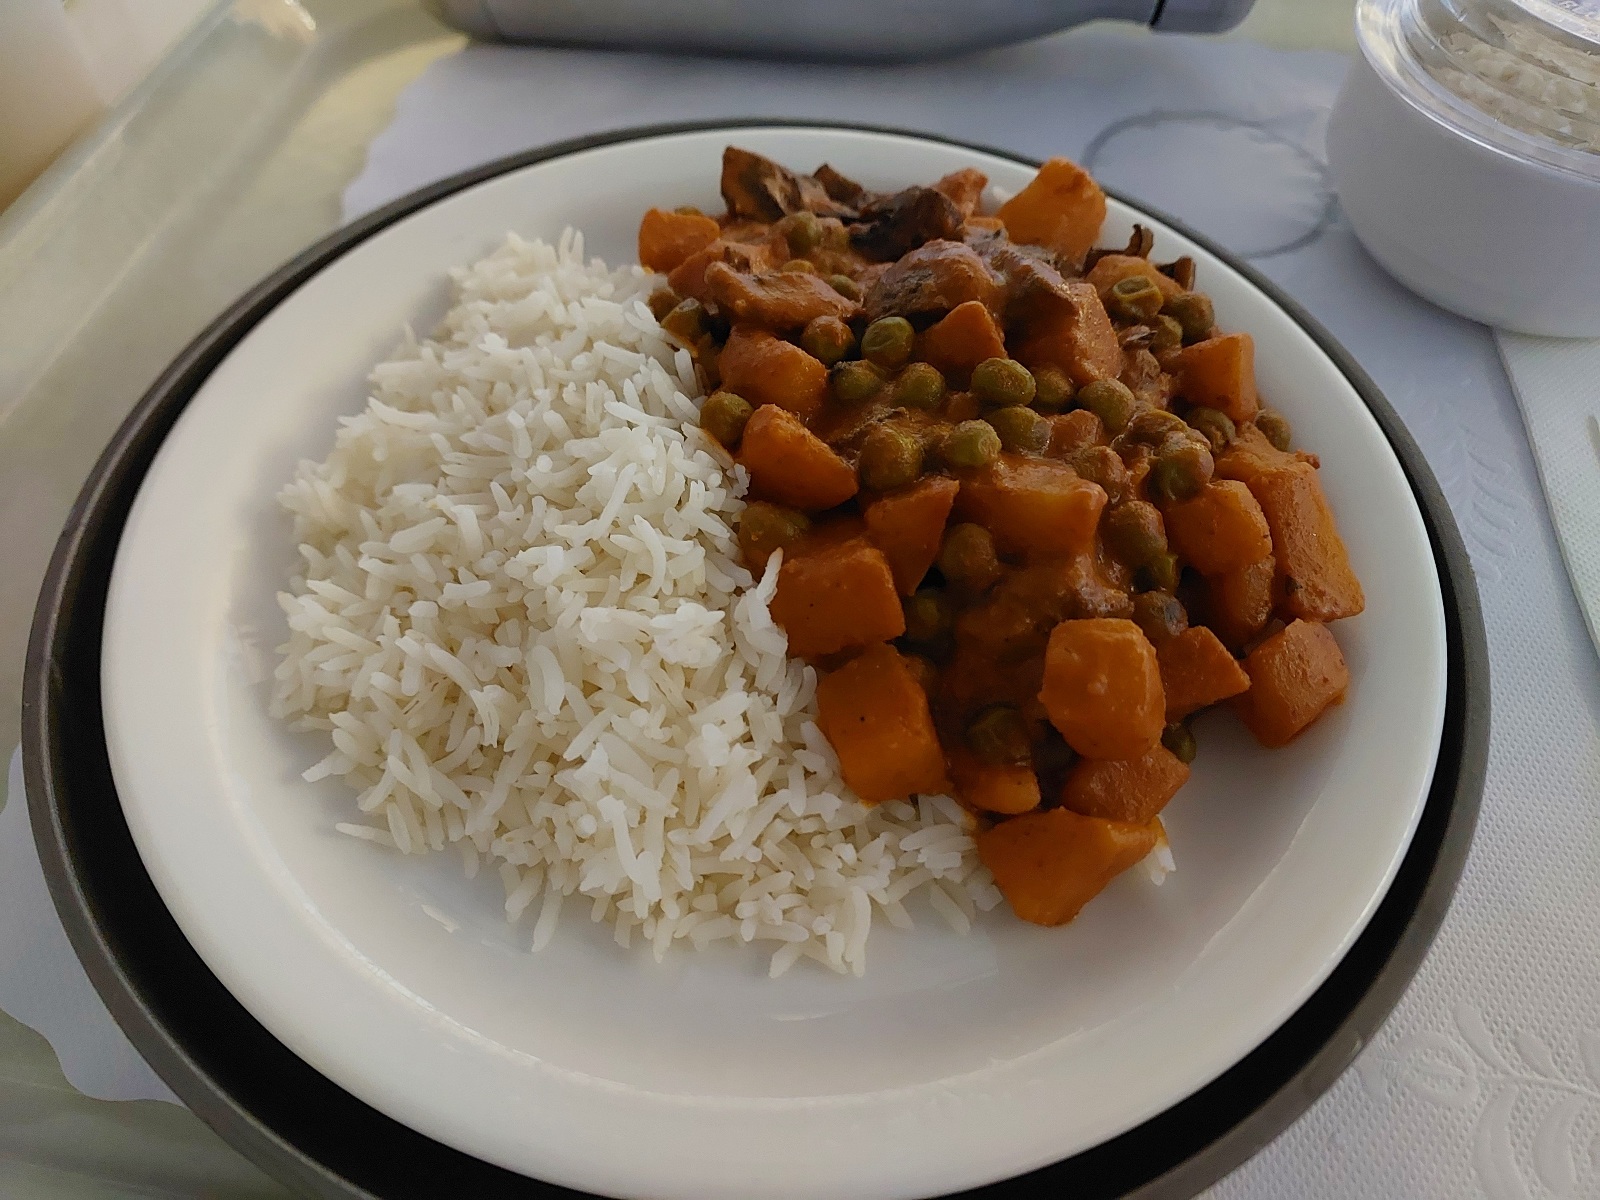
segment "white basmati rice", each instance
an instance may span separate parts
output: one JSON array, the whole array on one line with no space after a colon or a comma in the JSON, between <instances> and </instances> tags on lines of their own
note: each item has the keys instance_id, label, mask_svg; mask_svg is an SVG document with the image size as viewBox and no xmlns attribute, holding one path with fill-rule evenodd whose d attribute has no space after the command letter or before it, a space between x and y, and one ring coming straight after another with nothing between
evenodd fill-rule
<instances>
[{"instance_id":1,"label":"white basmati rice","mask_svg":"<svg viewBox=\"0 0 1600 1200\"><path fill-rule=\"evenodd\" d=\"M733 536L746 480L695 426L698 390L689 356L666 339L644 303L657 278L583 259L581 236L568 231L557 246L510 237L499 251L454 275L456 302L433 340L408 342L371 375L373 394L363 413L343 420L329 458L302 466L282 495L304 565L280 600L291 631L275 676L274 712L330 739L330 751L305 777L343 776L368 821L336 828L409 854L458 846L470 875L484 858L499 867L509 920L534 912L533 949L553 937L565 897L580 892L626 947L636 932L660 958L675 940L774 942L773 976L805 957L859 975L874 910L899 927L911 923L902 901L919 890L956 929L1001 900L966 831L964 813L947 797L866 807L847 788L815 719L815 672L786 656L786 639L767 614L778 558L758 582L739 565Z\"/></svg>"}]
</instances>

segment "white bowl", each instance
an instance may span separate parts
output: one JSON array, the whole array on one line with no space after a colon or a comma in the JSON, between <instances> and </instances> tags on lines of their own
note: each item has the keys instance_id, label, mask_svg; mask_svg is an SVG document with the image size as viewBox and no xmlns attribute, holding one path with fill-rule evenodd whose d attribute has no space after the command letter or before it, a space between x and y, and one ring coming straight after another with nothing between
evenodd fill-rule
<instances>
[{"instance_id":1,"label":"white bowl","mask_svg":"<svg viewBox=\"0 0 1600 1200\"><path fill-rule=\"evenodd\" d=\"M425 329L444 311L446 270L490 250L508 229L549 238L578 223L597 254L630 259L640 212L650 203L715 205L720 150L731 141L804 168L823 161L885 189L975 164L1013 191L1033 174L1019 162L913 137L837 129L749 128L645 137L539 162L453 194L350 248L256 325L207 379L165 441L140 490L117 554L104 625L103 712L113 772L134 839L165 904L209 968L275 1037L348 1092L436 1140L516 1171L605 1194L735 1200L940 1194L1020 1173L1101 1143L1191 1095L1259 1045L1319 986L1367 923L1404 855L1429 788L1443 720L1447 658L1440 584L1419 506L1381 429L1338 367L1270 297L1205 250L1124 204L1113 204L1103 239L1120 245L1135 219L1155 228L1158 255L1192 254L1223 324L1255 334L1260 386L1316 451L1370 607L1337 628L1354 680L1349 700L1286 750L1263 752L1225 712L1202 720L1196 776L1166 814L1179 870L1159 889L1131 871L1066 928L1038 929L998 910L961 938L924 911L915 931L875 930L863 980L807 969L768 981L765 953L732 946L673 953L665 964L620 948L575 905L549 948L528 954L529 929L506 927L496 880L465 881L455 859L409 860L333 832L354 806L341 785L298 778L322 751L268 718L264 680L285 627L273 600L295 558L273 496L300 457L326 454L337 417L364 404L364 378L408 322Z\"/></svg>"},{"instance_id":2,"label":"white bowl","mask_svg":"<svg viewBox=\"0 0 1600 1200\"><path fill-rule=\"evenodd\" d=\"M1495 124L1427 77L1409 57L1396 15L1410 0L1364 0L1358 25L1361 50L1333 107L1327 135L1328 164L1343 208L1362 243L1399 280L1424 297L1465 317L1520 333L1560 337L1600 337L1600 155L1540 146L1537 138Z\"/></svg>"}]
</instances>

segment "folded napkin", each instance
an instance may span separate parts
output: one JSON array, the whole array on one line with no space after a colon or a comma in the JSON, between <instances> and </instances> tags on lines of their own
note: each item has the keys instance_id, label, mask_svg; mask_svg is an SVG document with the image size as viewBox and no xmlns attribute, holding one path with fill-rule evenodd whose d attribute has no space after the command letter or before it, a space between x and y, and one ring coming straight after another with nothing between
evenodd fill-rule
<instances>
[{"instance_id":1,"label":"folded napkin","mask_svg":"<svg viewBox=\"0 0 1600 1200\"><path fill-rule=\"evenodd\" d=\"M692 118L779 115L902 125L1041 156L1065 153L1086 162L1106 183L1186 221L1255 263L1340 338L1384 390L1422 446L1461 524L1478 576L1490 638L1495 724L1480 831L1453 907L1415 983L1353 1069L1280 1138L1209 1193L1222 1200L1471 1200L1600 1196L1600 986L1600 672L1564 574L1517 409L1490 332L1419 301L1376 267L1344 224L1327 182L1321 139L1327 112L1348 64L1340 55L1092 28L955 62L886 68L748 63L592 52L476 47L436 63L401 96L393 125L373 143L367 168L345 195L351 217L429 181L506 153L610 128ZM98 1034L34 1012L42 1030L60 1047ZM0 873L0 910L9 902L13 880Z\"/></svg>"},{"instance_id":2,"label":"folded napkin","mask_svg":"<svg viewBox=\"0 0 1600 1200\"><path fill-rule=\"evenodd\" d=\"M1520 408L1568 572L1591 638L1600 651L1600 341L1533 338L1499 331L1495 337Z\"/></svg>"}]
</instances>

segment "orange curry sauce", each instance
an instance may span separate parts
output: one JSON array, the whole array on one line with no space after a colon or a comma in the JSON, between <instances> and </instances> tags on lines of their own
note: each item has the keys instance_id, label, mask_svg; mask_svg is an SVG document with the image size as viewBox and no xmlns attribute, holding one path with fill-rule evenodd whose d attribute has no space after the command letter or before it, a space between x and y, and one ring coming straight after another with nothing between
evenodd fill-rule
<instances>
[{"instance_id":1,"label":"orange curry sauce","mask_svg":"<svg viewBox=\"0 0 1600 1200\"><path fill-rule=\"evenodd\" d=\"M759 575L773 551L784 551L772 612L797 654L819 669L819 723L838 754L844 779L869 803L947 790L975 815L977 848L1018 917L1060 925L1163 838L1159 814L1187 779L1195 750L1189 716L1226 700L1264 746L1283 746L1343 697L1350 677L1327 623L1359 613L1365 603L1319 481L1316 457L1291 449L1287 422L1258 404L1249 334L1218 331L1189 259L1155 265L1142 227L1122 251L1094 249L1107 208L1102 190L1076 165L1057 158L991 216L979 212L987 178L971 168L897 193L872 193L826 166L805 176L730 146L722 164L723 215L651 209L639 229L640 262L669 278L651 303L666 329L691 349L709 390L701 423L750 473L750 501L738 534L747 565Z\"/></svg>"}]
</instances>

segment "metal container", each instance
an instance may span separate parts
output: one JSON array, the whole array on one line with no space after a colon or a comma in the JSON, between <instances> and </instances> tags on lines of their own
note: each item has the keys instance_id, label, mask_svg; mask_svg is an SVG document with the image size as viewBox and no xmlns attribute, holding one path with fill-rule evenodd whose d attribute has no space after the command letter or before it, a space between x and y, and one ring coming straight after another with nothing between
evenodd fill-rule
<instances>
[{"instance_id":1,"label":"metal container","mask_svg":"<svg viewBox=\"0 0 1600 1200\"><path fill-rule=\"evenodd\" d=\"M1128 20L1172 32L1217 33L1242 22L1255 0L987 0L982 5L960 0L686 0L427 0L425 5L446 23L480 38L555 45L831 60L901 61L948 56L1028 40L1096 19Z\"/></svg>"}]
</instances>

